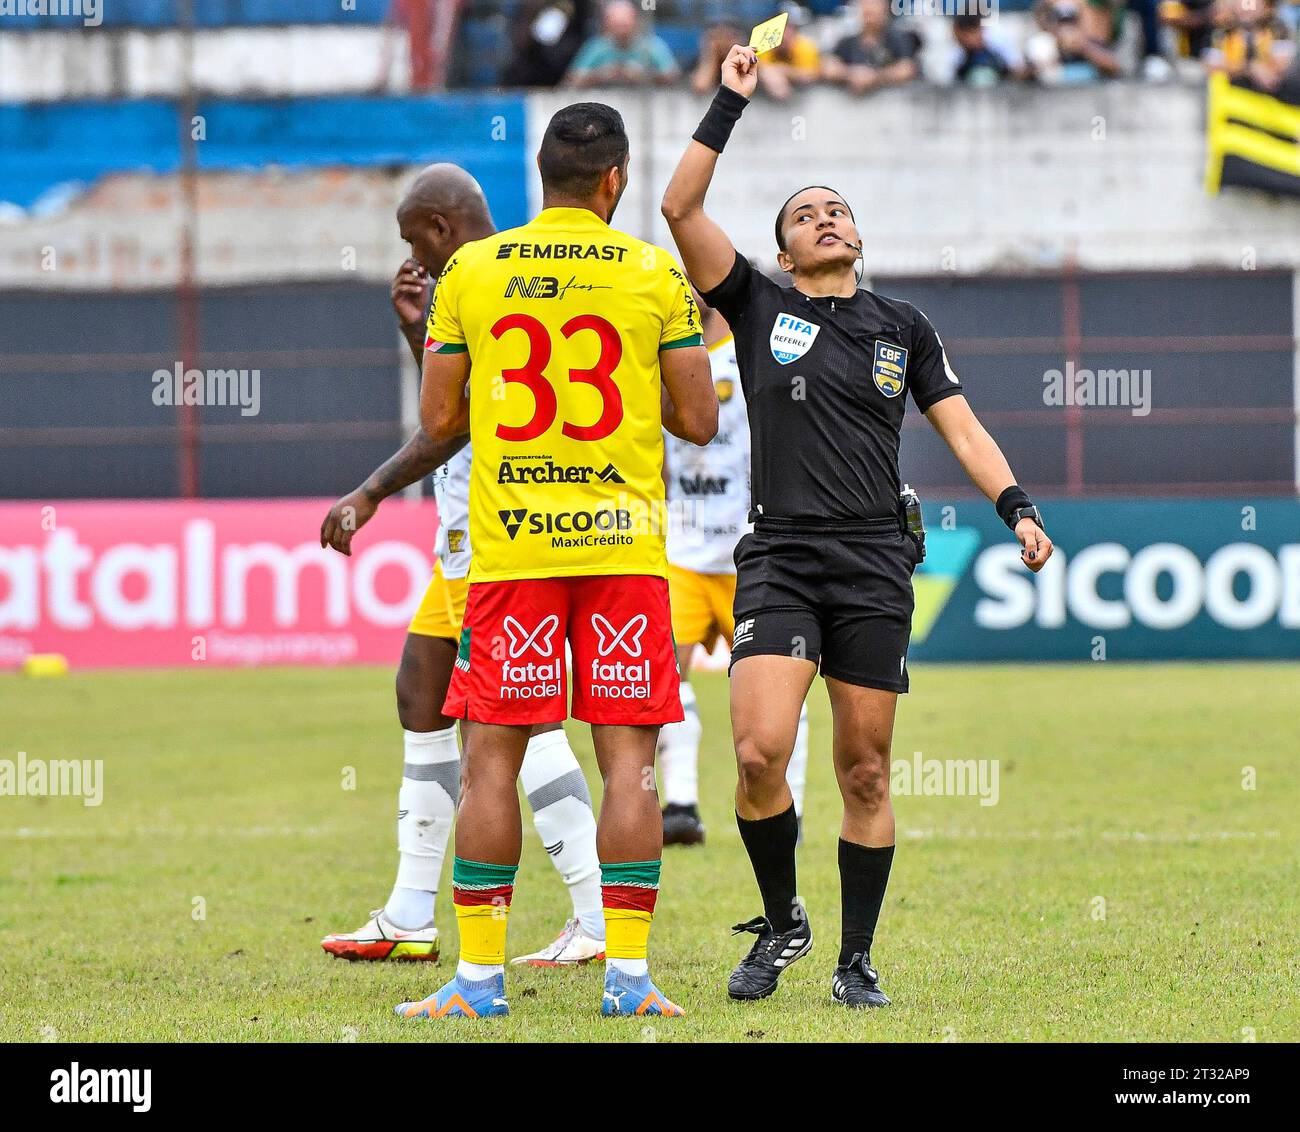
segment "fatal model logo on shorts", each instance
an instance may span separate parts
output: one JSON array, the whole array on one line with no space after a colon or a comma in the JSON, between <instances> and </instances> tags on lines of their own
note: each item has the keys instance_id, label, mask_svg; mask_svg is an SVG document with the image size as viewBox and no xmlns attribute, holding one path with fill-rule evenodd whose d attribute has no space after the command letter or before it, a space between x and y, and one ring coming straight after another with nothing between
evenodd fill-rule
<instances>
[{"instance_id":1,"label":"fatal model logo on shorts","mask_svg":"<svg viewBox=\"0 0 1300 1132\"><path fill-rule=\"evenodd\" d=\"M531 648L535 648L541 656L551 656L553 649L552 638L559 625L558 615L550 614L545 618L531 631L526 629L517 619L510 615L506 616L503 623L509 640L509 657L515 659Z\"/></svg>"},{"instance_id":2,"label":"fatal model logo on shorts","mask_svg":"<svg viewBox=\"0 0 1300 1132\"><path fill-rule=\"evenodd\" d=\"M601 613L592 614L591 622L598 635L598 652L601 657L607 656L616 647L621 645L626 653L632 657L638 657L642 654L640 638L648 623L648 618L644 613L636 615L621 628L617 630Z\"/></svg>"},{"instance_id":3,"label":"fatal model logo on shorts","mask_svg":"<svg viewBox=\"0 0 1300 1132\"><path fill-rule=\"evenodd\" d=\"M509 614L504 618L503 625L507 639L507 655L501 658L501 698L514 700L538 698L543 699L561 694L561 666L563 658L556 654L554 636L559 626L559 616L551 613L530 629ZM555 657L548 662L520 659L530 652L541 658Z\"/></svg>"},{"instance_id":4,"label":"fatal model logo on shorts","mask_svg":"<svg viewBox=\"0 0 1300 1132\"><path fill-rule=\"evenodd\" d=\"M878 389L887 397L891 398L899 395L903 391L908 354L908 350L898 345L882 340L876 340L874 354L872 373L873 379Z\"/></svg>"},{"instance_id":5,"label":"fatal model logo on shorts","mask_svg":"<svg viewBox=\"0 0 1300 1132\"><path fill-rule=\"evenodd\" d=\"M649 699L651 689L650 660L642 654L641 638L648 625L648 616L643 613L637 614L618 628L600 613L591 615L591 624L597 635L597 656L591 662L591 693L593 697L609 699ZM639 663L628 663L622 660L608 659L616 649Z\"/></svg>"},{"instance_id":6,"label":"fatal model logo on shorts","mask_svg":"<svg viewBox=\"0 0 1300 1132\"><path fill-rule=\"evenodd\" d=\"M819 325L811 323L787 313L780 313L775 318L769 341L771 351L775 359L782 365L789 364L806 354L813 344L820 329Z\"/></svg>"}]
</instances>

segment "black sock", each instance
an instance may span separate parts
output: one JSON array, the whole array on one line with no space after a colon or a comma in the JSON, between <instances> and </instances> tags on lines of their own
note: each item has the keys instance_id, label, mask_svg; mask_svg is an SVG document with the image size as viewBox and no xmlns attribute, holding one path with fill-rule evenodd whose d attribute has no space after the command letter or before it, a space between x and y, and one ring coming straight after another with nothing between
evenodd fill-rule
<instances>
[{"instance_id":1,"label":"black sock","mask_svg":"<svg viewBox=\"0 0 1300 1132\"><path fill-rule=\"evenodd\" d=\"M854 844L841 838L837 847L841 882L842 938L839 963L846 966L856 954L869 955L892 864L894 846L870 847Z\"/></svg>"},{"instance_id":2,"label":"black sock","mask_svg":"<svg viewBox=\"0 0 1300 1132\"><path fill-rule=\"evenodd\" d=\"M798 836L798 821L793 804L785 812L766 819L746 820L737 815L739 831L752 865L764 904L764 913L776 931L788 931L796 925L795 904L797 894L795 853Z\"/></svg>"}]
</instances>

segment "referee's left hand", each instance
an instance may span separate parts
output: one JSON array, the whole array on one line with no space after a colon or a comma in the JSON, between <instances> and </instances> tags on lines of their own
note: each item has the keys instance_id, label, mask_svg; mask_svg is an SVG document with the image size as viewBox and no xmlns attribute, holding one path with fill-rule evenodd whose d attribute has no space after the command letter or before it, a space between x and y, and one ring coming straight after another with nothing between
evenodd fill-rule
<instances>
[{"instance_id":1,"label":"referee's left hand","mask_svg":"<svg viewBox=\"0 0 1300 1132\"><path fill-rule=\"evenodd\" d=\"M1016 537L1022 545L1022 560L1031 572L1038 572L1050 557L1053 550L1053 544L1045 532L1030 518L1021 518L1015 529Z\"/></svg>"}]
</instances>

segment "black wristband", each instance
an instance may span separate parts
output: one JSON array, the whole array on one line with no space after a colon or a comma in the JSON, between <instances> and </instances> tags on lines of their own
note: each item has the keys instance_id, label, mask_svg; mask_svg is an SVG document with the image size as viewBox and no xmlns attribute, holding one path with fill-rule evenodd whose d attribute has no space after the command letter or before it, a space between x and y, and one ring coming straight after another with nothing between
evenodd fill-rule
<instances>
[{"instance_id":1,"label":"black wristband","mask_svg":"<svg viewBox=\"0 0 1300 1132\"><path fill-rule=\"evenodd\" d=\"M1009 528L1014 530L1014 524L1012 518L1015 512L1022 508L1028 508L1034 506L1029 496L1020 486L1013 484L1002 492L997 499L996 506L999 517Z\"/></svg>"},{"instance_id":2,"label":"black wristband","mask_svg":"<svg viewBox=\"0 0 1300 1132\"><path fill-rule=\"evenodd\" d=\"M693 135L693 139L721 154L734 126L749 102L747 98L726 86L720 86L708 110Z\"/></svg>"}]
</instances>

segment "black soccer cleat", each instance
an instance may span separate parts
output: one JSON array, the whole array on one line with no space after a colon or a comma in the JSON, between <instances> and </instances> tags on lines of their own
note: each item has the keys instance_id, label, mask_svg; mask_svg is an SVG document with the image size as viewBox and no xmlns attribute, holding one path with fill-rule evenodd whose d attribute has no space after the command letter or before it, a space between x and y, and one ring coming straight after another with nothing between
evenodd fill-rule
<instances>
[{"instance_id":1,"label":"black soccer cleat","mask_svg":"<svg viewBox=\"0 0 1300 1132\"><path fill-rule=\"evenodd\" d=\"M748 932L758 936L750 950L733 971L728 982L728 996L734 1000L754 1000L767 997L776 990L779 977L788 966L811 951L813 943L811 928L807 920L802 920L786 931L776 931L766 917L760 916L733 927L733 934Z\"/></svg>"},{"instance_id":2,"label":"black soccer cleat","mask_svg":"<svg viewBox=\"0 0 1300 1132\"><path fill-rule=\"evenodd\" d=\"M853 1008L881 1007L890 1005L890 1000L881 989L877 972L870 964L869 956L857 952L849 964L837 966L832 979L832 998L834 1002Z\"/></svg>"},{"instance_id":3,"label":"black soccer cleat","mask_svg":"<svg viewBox=\"0 0 1300 1132\"><path fill-rule=\"evenodd\" d=\"M692 845L703 844L705 840L705 828L700 819L697 805L669 804L664 809L662 814L663 826L663 845L679 844L684 845Z\"/></svg>"}]
</instances>

